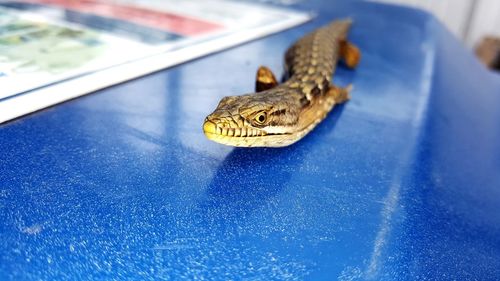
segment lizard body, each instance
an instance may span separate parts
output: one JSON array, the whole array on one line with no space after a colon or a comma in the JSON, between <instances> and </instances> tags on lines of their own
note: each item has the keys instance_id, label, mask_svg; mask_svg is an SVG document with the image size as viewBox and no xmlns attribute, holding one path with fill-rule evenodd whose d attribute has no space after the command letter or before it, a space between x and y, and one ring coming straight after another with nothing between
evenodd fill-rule
<instances>
[{"instance_id":1,"label":"lizard body","mask_svg":"<svg viewBox=\"0 0 500 281\"><path fill-rule=\"evenodd\" d=\"M227 145L247 147L263 146L268 147L277 147L289 145L299 140L323 120L335 104L342 103L349 99L349 88L338 88L330 83L339 58L343 58L347 66L354 67L358 64L360 56L359 50L353 45L347 42L346 37L351 24L351 20L342 20L333 22L308 34L300 39L288 49L285 55L285 77L289 77L283 84L278 84L272 72L266 67L260 67L257 73L256 93L226 97L221 100L215 111L206 118L203 127L205 135L211 140Z\"/></svg>"}]
</instances>

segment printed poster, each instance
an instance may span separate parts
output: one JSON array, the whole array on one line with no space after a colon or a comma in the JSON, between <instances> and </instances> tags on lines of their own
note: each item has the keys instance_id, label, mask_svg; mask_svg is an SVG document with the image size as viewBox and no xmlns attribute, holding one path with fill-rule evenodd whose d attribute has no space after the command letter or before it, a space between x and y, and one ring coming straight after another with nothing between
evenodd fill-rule
<instances>
[{"instance_id":1,"label":"printed poster","mask_svg":"<svg viewBox=\"0 0 500 281\"><path fill-rule=\"evenodd\" d=\"M96 90L159 70L303 23L309 19L309 14L256 4L223 0L185 1L169 0L86 0L82 1L62 0L36 0L0 1L0 123Z\"/></svg>"}]
</instances>

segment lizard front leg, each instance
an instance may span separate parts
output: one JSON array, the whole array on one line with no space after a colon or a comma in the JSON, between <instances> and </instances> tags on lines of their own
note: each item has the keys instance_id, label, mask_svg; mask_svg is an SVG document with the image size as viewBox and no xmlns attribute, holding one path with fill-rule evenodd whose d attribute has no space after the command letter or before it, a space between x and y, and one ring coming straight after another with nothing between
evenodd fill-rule
<instances>
[{"instance_id":1,"label":"lizard front leg","mask_svg":"<svg viewBox=\"0 0 500 281\"><path fill-rule=\"evenodd\" d=\"M260 66L257 72L256 77L256 92L259 92L271 89L272 88L279 84L278 83L272 71L268 68L264 66Z\"/></svg>"}]
</instances>

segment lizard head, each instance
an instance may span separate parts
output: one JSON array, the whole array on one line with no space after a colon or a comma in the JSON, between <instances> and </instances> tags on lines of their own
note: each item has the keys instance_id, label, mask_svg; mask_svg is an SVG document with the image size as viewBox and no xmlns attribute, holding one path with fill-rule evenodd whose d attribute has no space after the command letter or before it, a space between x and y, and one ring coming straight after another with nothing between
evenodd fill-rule
<instances>
[{"instance_id":1,"label":"lizard head","mask_svg":"<svg viewBox=\"0 0 500 281\"><path fill-rule=\"evenodd\" d=\"M208 139L227 145L248 147L253 146L265 146L274 143L280 144L279 139L285 135L293 133L298 120L300 106L290 98L290 95L281 95L274 90L269 90L255 94L251 94L239 96L231 96L223 98L218 105L214 112L206 117L203 127L204 132ZM269 91L273 91L273 94L265 93Z\"/></svg>"}]
</instances>

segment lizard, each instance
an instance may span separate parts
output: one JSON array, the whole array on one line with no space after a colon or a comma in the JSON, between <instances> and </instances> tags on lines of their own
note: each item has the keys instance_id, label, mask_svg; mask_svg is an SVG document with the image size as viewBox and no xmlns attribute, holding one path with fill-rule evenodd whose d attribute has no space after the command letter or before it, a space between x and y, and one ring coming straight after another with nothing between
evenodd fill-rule
<instances>
[{"instance_id":1,"label":"lizard","mask_svg":"<svg viewBox=\"0 0 500 281\"><path fill-rule=\"evenodd\" d=\"M347 40L347 34L352 23L352 19L336 20L308 34L296 41L285 53L285 67L284 82L279 84L271 70L264 66L259 67L256 77L256 92L237 96L229 96L222 98L214 112L207 116L203 124L203 131L207 138L213 141L227 145L242 147L280 147L290 145L301 139L322 121L336 104L340 104L350 99L350 93L352 85L343 88L335 86L331 82L338 60L342 59L348 68L353 68L358 65L361 55L359 49Z\"/></svg>"}]
</instances>

